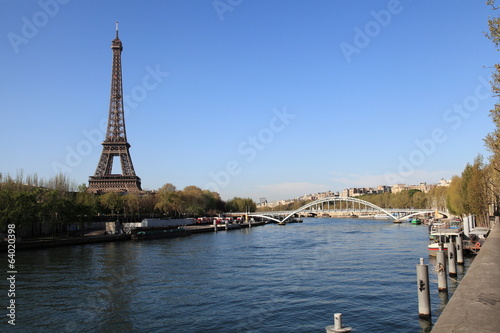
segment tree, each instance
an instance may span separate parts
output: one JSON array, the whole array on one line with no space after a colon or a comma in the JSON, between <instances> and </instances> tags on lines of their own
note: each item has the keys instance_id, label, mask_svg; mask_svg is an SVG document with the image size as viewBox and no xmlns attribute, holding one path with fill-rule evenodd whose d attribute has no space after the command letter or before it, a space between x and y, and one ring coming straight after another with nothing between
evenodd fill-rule
<instances>
[{"instance_id":1,"label":"tree","mask_svg":"<svg viewBox=\"0 0 500 333\"><path fill-rule=\"evenodd\" d=\"M130 214L132 215L135 213L139 214L140 208L140 203L141 203L140 199L139 194L135 193L128 193L123 197L124 203L125 212Z\"/></svg>"},{"instance_id":2,"label":"tree","mask_svg":"<svg viewBox=\"0 0 500 333\"><path fill-rule=\"evenodd\" d=\"M214 216L218 214L219 212L224 210L225 206L225 204L220 197L219 193L215 192L212 192L208 190L203 190L202 192L205 199L205 210L207 214L207 215Z\"/></svg>"},{"instance_id":3,"label":"tree","mask_svg":"<svg viewBox=\"0 0 500 333\"><path fill-rule=\"evenodd\" d=\"M419 209L423 209L427 208L427 197L422 191L418 190L417 190L411 195L412 203L413 208Z\"/></svg>"},{"instance_id":4,"label":"tree","mask_svg":"<svg viewBox=\"0 0 500 333\"><path fill-rule=\"evenodd\" d=\"M192 217L198 216L205 215L206 197L203 192L199 187L193 186L186 186L181 193L182 201L184 205L184 212L189 216L194 216Z\"/></svg>"},{"instance_id":5,"label":"tree","mask_svg":"<svg viewBox=\"0 0 500 333\"><path fill-rule=\"evenodd\" d=\"M166 183L156 192L156 203L154 207L158 209L168 216L175 215L179 216L182 212L182 206L180 193L176 189L174 185L170 183Z\"/></svg>"},{"instance_id":6,"label":"tree","mask_svg":"<svg viewBox=\"0 0 500 333\"><path fill-rule=\"evenodd\" d=\"M461 199L462 177L456 175L452 177L451 182L449 188L447 199L447 207L450 213L456 215L461 215L465 213Z\"/></svg>"},{"instance_id":7,"label":"tree","mask_svg":"<svg viewBox=\"0 0 500 333\"><path fill-rule=\"evenodd\" d=\"M249 198L245 198L235 197L226 202L226 211L239 212L255 212L256 210L256 206L255 202L251 199Z\"/></svg>"},{"instance_id":8,"label":"tree","mask_svg":"<svg viewBox=\"0 0 500 333\"><path fill-rule=\"evenodd\" d=\"M500 215L499 211L500 187L500 103L496 103L490 111L490 116L495 126L494 130L484 138L486 148L490 151L489 164L488 189L491 201L494 207L495 215ZM497 49L497 51L500 50L500 17L494 17L488 20L489 32L485 34L494 44ZM491 82L493 95L496 97L500 97L500 64L495 64ZM500 8L496 6L495 0L488 0L486 5L490 5L494 10Z\"/></svg>"},{"instance_id":9,"label":"tree","mask_svg":"<svg viewBox=\"0 0 500 333\"><path fill-rule=\"evenodd\" d=\"M450 212L456 215L466 215L471 214L476 215L479 223L484 224L488 223L488 208L487 179L487 169L483 162L482 156L478 155L475 159L473 164L467 164L461 176L454 176L448 190L447 205Z\"/></svg>"},{"instance_id":10,"label":"tree","mask_svg":"<svg viewBox=\"0 0 500 333\"><path fill-rule=\"evenodd\" d=\"M447 209L446 202L449 187L445 186L436 186L429 191L427 195L427 203L428 207L426 208L432 208L443 211Z\"/></svg>"},{"instance_id":11,"label":"tree","mask_svg":"<svg viewBox=\"0 0 500 333\"><path fill-rule=\"evenodd\" d=\"M475 159L472 165L468 164L462 174L462 186L461 190L464 212L467 214L471 214L475 215L481 224L486 225L488 218L488 209L487 180L486 169L481 155L478 155Z\"/></svg>"},{"instance_id":12,"label":"tree","mask_svg":"<svg viewBox=\"0 0 500 333\"><path fill-rule=\"evenodd\" d=\"M115 192L110 192L103 194L100 198L100 202L102 206L110 210L112 215L113 215L119 211L123 208L123 200L122 196Z\"/></svg>"}]
</instances>

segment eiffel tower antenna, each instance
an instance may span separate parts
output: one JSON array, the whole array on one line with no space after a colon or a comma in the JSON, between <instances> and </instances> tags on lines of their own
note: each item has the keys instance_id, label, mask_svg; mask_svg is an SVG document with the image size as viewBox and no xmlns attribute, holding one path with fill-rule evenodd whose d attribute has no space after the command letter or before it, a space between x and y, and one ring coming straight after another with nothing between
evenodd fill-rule
<instances>
[{"instance_id":1,"label":"eiffel tower antenna","mask_svg":"<svg viewBox=\"0 0 500 333\"><path fill-rule=\"evenodd\" d=\"M136 176L129 150L130 146L127 140L125 127L122 79L121 54L123 47L118 35L118 22L116 22L116 37L112 42L111 48L113 53L111 85L110 102L106 135L103 144L103 148L94 176L89 176L89 186L88 191L95 193L118 192L141 192L141 179ZM121 164L122 174L112 174L113 162L115 157L119 158Z\"/></svg>"}]
</instances>

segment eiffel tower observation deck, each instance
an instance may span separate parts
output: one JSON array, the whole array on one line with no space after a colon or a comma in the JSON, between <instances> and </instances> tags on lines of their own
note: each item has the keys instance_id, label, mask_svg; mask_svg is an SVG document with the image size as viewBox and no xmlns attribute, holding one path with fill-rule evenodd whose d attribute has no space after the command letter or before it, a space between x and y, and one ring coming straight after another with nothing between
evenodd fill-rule
<instances>
[{"instance_id":1,"label":"eiffel tower observation deck","mask_svg":"<svg viewBox=\"0 0 500 333\"><path fill-rule=\"evenodd\" d=\"M89 176L89 184L88 191L94 193L121 192L141 192L141 180L135 173L129 150L130 146L127 140L125 127L121 61L121 53L123 49L122 43L118 36L118 21L116 24L116 37L112 41L111 47L113 55L111 85L110 102L107 129L105 138L103 144L103 148L94 176ZM121 164L122 174L112 174L114 158L118 159Z\"/></svg>"}]
</instances>

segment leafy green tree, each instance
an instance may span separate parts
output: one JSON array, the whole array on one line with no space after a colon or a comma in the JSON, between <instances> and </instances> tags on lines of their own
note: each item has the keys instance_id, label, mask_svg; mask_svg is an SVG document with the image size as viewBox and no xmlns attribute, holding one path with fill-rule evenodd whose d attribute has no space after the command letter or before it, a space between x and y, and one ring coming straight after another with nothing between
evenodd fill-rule
<instances>
[{"instance_id":1,"label":"leafy green tree","mask_svg":"<svg viewBox=\"0 0 500 333\"><path fill-rule=\"evenodd\" d=\"M139 194L135 193L128 193L123 197L124 203L124 207L126 214L130 214L132 215L137 214L138 216L140 209L140 205L141 203Z\"/></svg>"},{"instance_id":2,"label":"leafy green tree","mask_svg":"<svg viewBox=\"0 0 500 333\"><path fill-rule=\"evenodd\" d=\"M184 205L184 212L189 216L200 216L205 215L206 196L204 195L202 190L198 187L194 186L186 186L181 193L182 201Z\"/></svg>"},{"instance_id":3,"label":"leafy green tree","mask_svg":"<svg viewBox=\"0 0 500 333\"><path fill-rule=\"evenodd\" d=\"M491 154L489 157L488 187L489 201L493 204L494 210L496 215L500 215L499 209L500 195L500 103L496 103L490 111L490 116L495 127L493 131L486 136L485 140L485 145ZM494 44L497 50L500 50L500 17L491 17L488 21L489 32L485 34ZM492 88L493 95L496 97L500 97L500 64L495 64L490 83ZM495 0L488 0L487 4L491 6L494 10L498 10Z\"/></svg>"},{"instance_id":4,"label":"leafy green tree","mask_svg":"<svg viewBox=\"0 0 500 333\"><path fill-rule=\"evenodd\" d=\"M486 225L488 218L488 207L487 180L486 169L481 155L478 155L472 165L468 164L462 174L462 184L461 193L463 204L464 212L468 214L473 214L481 224Z\"/></svg>"},{"instance_id":5,"label":"leafy green tree","mask_svg":"<svg viewBox=\"0 0 500 333\"><path fill-rule=\"evenodd\" d=\"M436 186L429 191L427 195L427 208L438 209L436 210L444 211L447 209L446 202L449 187L445 186Z\"/></svg>"},{"instance_id":6,"label":"leafy green tree","mask_svg":"<svg viewBox=\"0 0 500 333\"><path fill-rule=\"evenodd\" d=\"M158 209L168 216L180 216L183 207L180 194L172 183L167 183L158 190L156 194L156 203L154 207Z\"/></svg>"},{"instance_id":7,"label":"leafy green tree","mask_svg":"<svg viewBox=\"0 0 500 333\"><path fill-rule=\"evenodd\" d=\"M220 197L219 193L215 192L212 192L208 190L203 190L202 192L205 199L204 198L205 204L205 210L208 216L214 216L225 209L225 204Z\"/></svg>"},{"instance_id":8,"label":"leafy green tree","mask_svg":"<svg viewBox=\"0 0 500 333\"><path fill-rule=\"evenodd\" d=\"M256 206L255 202L251 199L249 198L245 198L235 197L226 202L226 211L233 212L255 212L256 210Z\"/></svg>"},{"instance_id":9,"label":"leafy green tree","mask_svg":"<svg viewBox=\"0 0 500 333\"><path fill-rule=\"evenodd\" d=\"M461 215L465 213L465 211L461 197L462 193L461 194L462 184L462 177L456 175L452 177L451 182L449 188L447 199L447 207L450 213L456 215Z\"/></svg>"},{"instance_id":10,"label":"leafy green tree","mask_svg":"<svg viewBox=\"0 0 500 333\"><path fill-rule=\"evenodd\" d=\"M112 215L116 215L119 211L123 209L123 199L121 195L115 192L110 192L103 194L99 199L102 206L110 210Z\"/></svg>"},{"instance_id":11,"label":"leafy green tree","mask_svg":"<svg viewBox=\"0 0 500 333\"><path fill-rule=\"evenodd\" d=\"M156 208L155 207L157 203L157 198L155 194L151 193L145 193L140 196L140 213L143 217L144 216L148 215L153 216L155 213Z\"/></svg>"},{"instance_id":12,"label":"leafy green tree","mask_svg":"<svg viewBox=\"0 0 500 333\"><path fill-rule=\"evenodd\" d=\"M418 190L416 191L415 191L411 197L412 201L412 204L413 208L419 209L423 209L427 208L427 197L422 191Z\"/></svg>"}]
</instances>

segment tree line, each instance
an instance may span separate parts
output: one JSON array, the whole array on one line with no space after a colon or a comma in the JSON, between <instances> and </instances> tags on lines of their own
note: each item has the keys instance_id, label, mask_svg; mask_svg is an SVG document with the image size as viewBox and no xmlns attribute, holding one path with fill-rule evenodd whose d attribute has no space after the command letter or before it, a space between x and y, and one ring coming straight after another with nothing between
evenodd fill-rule
<instances>
[{"instance_id":1,"label":"tree line","mask_svg":"<svg viewBox=\"0 0 500 333\"><path fill-rule=\"evenodd\" d=\"M100 195L89 193L85 184L77 185L62 173L48 180L40 179L35 175L25 177L21 171L14 177L0 174L0 230L5 231L8 224L15 224L17 229L22 229L24 234L31 236L38 236L44 234L56 234L67 233L69 225L77 226L80 231L84 230L86 223L98 220L133 220L138 221L145 217L178 218L185 218L205 216L213 216L230 211L255 211L256 205L252 199L236 197L227 201L221 200L219 193L203 190L195 186L188 186L181 190L177 190L173 184L165 184L159 190L142 193L119 193L111 192Z\"/></svg>"}]
</instances>

